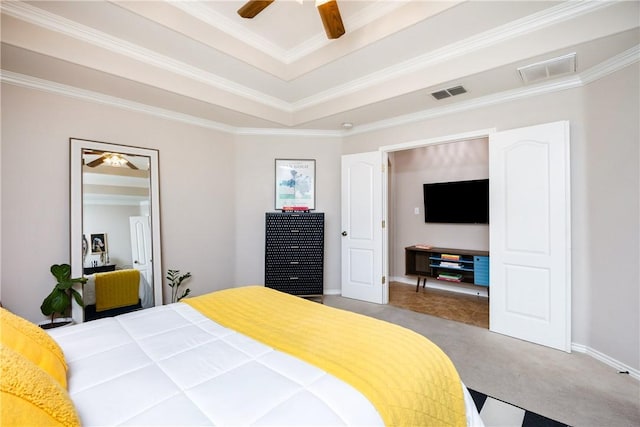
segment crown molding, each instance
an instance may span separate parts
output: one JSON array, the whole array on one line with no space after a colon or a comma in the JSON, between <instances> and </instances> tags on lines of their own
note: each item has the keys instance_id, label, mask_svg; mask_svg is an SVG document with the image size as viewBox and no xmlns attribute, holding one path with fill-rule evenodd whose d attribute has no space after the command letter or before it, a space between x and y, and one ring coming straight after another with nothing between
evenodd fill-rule
<instances>
[{"instance_id":1,"label":"crown molding","mask_svg":"<svg viewBox=\"0 0 640 427\"><path fill-rule=\"evenodd\" d=\"M477 109L540 95L574 88L582 86L580 78L576 76L572 76L563 79L548 83L542 83L535 86L515 89L491 95L476 98L441 107L438 107L389 119L371 123L366 125L354 127L351 133L354 134L367 133L436 118L448 115Z\"/></svg>"},{"instance_id":2,"label":"crown molding","mask_svg":"<svg viewBox=\"0 0 640 427\"><path fill-rule=\"evenodd\" d=\"M294 136L317 137L341 137L346 133L343 131L313 129L299 129L277 128L236 128L234 133L238 135L276 136Z\"/></svg>"},{"instance_id":3,"label":"crown molding","mask_svg":"<svg viewBox=\"0 0 640 427\"><path fill-rule=\"evenodd\" d=\"M247 128L230 126L222 123L147 105L79 88L5 70L0 70L0 81L11 85L38 90L103 105L150 115L156 117L175 121L236 135L289 136L334 137L339 137L343 135L343 131L335 131L312 129L266 128Z\"/></svg>"},{"instance_id":4,"label":"crown molding","mask_svg":"<svg viewBox=\"0 0 640 427\"><path fill-rule=\"evenodd\" d=\"M294 111L312 107L329 101L335 98L362 91L400 77L421 71L429 67L493 46L497 44L565 21L602 8L611 6L613 2L567 2L533 14L460 41L445 46L423 55L418 56L370 74L300 100L292 104Z\"/></svg>"},{"instance_id":5,"label":"crown molding","mask_svg":"<svg viewBox=\"0 0 640 427\"><path fill-rule=\"evenodd\" d=\"M426 68L546 27L610 6L616 2L600 1L571 1L560 4L485 32L384 69L291 103L221 77L112 36L43 10L20 1L2 2L2 12L38 26L72 37L184 77L189 78L260 104L291 114L332 100L377 86L406 75L420 71ZM231 31L234 36L239 32L222 17L218 16L209 9L195 2L183 2L177 1L170 4L190 14L203 15L197 17L215 25L223 25L222 31ZM264 45L265 41L253 40L246 42L262 48L271 49ZM285 56L284 61L291 61L286 54L274 52L276 56ZM365 11L363 16L371 16L372 11ZM366 18L358 18L356 22L365 22ZM248 37L245 29L242 37Z\"/></svg>"},{"instance_id":6,"label":"crown molding","mask_svg":"<svg viewBox=\"0 0 640 427\"><path fill-rule=\"evenodd\" d=\"M640 61L640 45L637 45L582 73L550 81L456 103L358 126L349 130L333 131L312 129L270 128L252 128L234 127L217 122L106 95L4 70L0 70L0 82L58 94L87 101L152 115L158 117L238 135L279 136L283 135L325 137L340 137L371 132L413 123L434 118L550 93L581 87L605 77Z\"/></svg>"},{"instance_id":7,"label":"crown molding","mask_svg":"<svg viewBox=\"0 0 640 427\"><path fill-rule=\"evenodd\" d=\"M366 133L448 115L531 97L581 87L605 77L624 68L640 61L640 44L633 47L582 73L554 80L490 95L418 112L388 119L353 128L349 134Z\"/></svg>"},{"instance_id":8,"label":"crown molding","mask_svg":"<svg viewBox=\"0 0 640 427\"><path fill-rule=\"evenodd\" d=\"M357 14L349 18L344 24L350 34L371 23L389 14L403 6L401 2L382 0L377 1L363 9ZM307 40L294 48L288 51L283 61L287 64L291 64L296 62L333 42L322 32L312 38Z\"/></svg>"},{"instance_id":9,"label":"crown molding","mask_svg":"<svg viewBox=\"0 0 640 427\"><path fill-rule=\"evenodd\" d=\"M2 2L2 13L44 28L51 31L57 32L147 64L202 83L266 106L290 113L290 103L216 75L197 68L116 37L48 12L20 1L12 1L10 2Z\"/></svg>"},{"instance_id":10,"label":"crown molding","mask_svg":"<svg viewBox=\"0 0 640 427\"><path fill-rule=\"evenodd\" d=\"M247 29L216 12L212 9L198 2L178 1L170 0L166 2L172 5L171 6L181 10L192 17L228 34L235 38L283 63L287 57L287 51L270 42L264 38Z\"/></svg>"},{"instance_id":11,"label":"crown molding","mask_svg":"<svg viewBox=\"0 0 640 427\"><path fill-rule=\"evenodd\" d=\"M288 50L283 49L272 43L268 40L232 21L211 9L197 2L169 1L172 6L177 8L188 14L194 18L202 21L222 31L259 51L264 53L283 64L288 65L328 45L331 41L326 38L323 34L319 34L299 44L292 49Z\"/></svg>"},{"instance_id":12,"label":"crown molding","mask_svg":"<svg viewBox=\"0 0 640 427\"><path fill-rule=\"evenodd\" d=\"M0 70L0 81L17 86L48 92L81 100L145 114L198 126L228 133L235 133L234 127L214 121L203 119L169 110L155 107L92 91L81 89L75 87L5 70Z\"/></svg>"},{"instance_id":13,"label":"crown molding","mask_svg":"<svg viewBox=\"0 0 640 427\"><path fill-rule=\"evenodd\" d=\"M270 56L274 59L286 65L292 64L301 59L332 43L322 32L298 44L294 48L287 50L281 48L243 26L231 20L198 2L191 2L168 0L168 3L195 18L224 32L233 37ZM355 15L347 23L350 33L402 6L401 2L378 0Z\"/></svg>"},{"instance_id":14,"label":"crown molding","mask_svg":"<svg viewBox=\"0 0 640 427\"><path fill-rule=\"evenodd\" d=\"M640 61L640 44L633 47L601 63L596 65L590 69L585 71L580 74L582 82L586 84L593 82L635 63Z\"/></svg>"}]
</instances>

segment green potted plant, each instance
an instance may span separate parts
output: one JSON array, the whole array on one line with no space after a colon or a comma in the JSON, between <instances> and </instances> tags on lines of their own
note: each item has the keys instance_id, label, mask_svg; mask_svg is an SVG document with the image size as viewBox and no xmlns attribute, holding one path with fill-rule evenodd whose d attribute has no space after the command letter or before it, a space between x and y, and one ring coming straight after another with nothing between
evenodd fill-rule
<instances>
[{"instance_id":1,"label":"green potted plant","mask_svg":"<svg viewBox=\"0 0 640 427\"><path fill-rule=\"evenodd\" d=\"M82 307L84 307L82 297L78 291L72 288L75 283L86 283L87 279L83 277L77 278L71 278L71 268L69 264L55 264L50 267L51 274L56 278L57 282L51 293L44 299L40 308L42 313L46 316L51 316L51 322L40 325L45 329L64 325L72 322L71 318L60 322L55 322L56 314L63 316L68 316L70 310L72 297Z\"/></svg>"},{"instance_id":2,"label":"green potted plant","mask_svg":"<svg viewBox=\"0 0 640 427\"><path fill-rule=\"evenodd\" d=\"M171 297L171 302L174 303L179 301L190 294L190 289L188 288L179 295L179 288L183 281L191 277L190 271L180 276L180 270L173 270L169 269L166 277L169 281L168 285L172 288Z\"/></svg>"}]
</instances>

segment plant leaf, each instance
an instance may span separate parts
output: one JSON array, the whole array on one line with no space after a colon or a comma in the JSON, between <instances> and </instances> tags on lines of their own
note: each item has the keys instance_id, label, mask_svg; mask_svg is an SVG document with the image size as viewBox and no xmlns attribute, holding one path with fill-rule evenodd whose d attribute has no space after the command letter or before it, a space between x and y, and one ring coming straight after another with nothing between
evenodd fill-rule
<instances>
[{"instance_id":1,"label":"plant leaf","mask_svg":"<svg viewBox=\"0 0 640 427\"><path fill-rule=\"evenodd\" d=\"M84 303L83 302L82 297L79 292L74 289L70 289L74 299L79 306L84 307Z\"/></svg>"},{"instance_id":2,"label":"plant leaf","mask_svg":"<svg viewBox=\"0 0 640 427\"><path fill-rule=\"evenodd\" d=\"M177 301L179 301L184 298L190 294L190 289L187 288L179 298L177 298Z\"/></svg>"},{"instance_id":3,"label":"plant leaf","mask_svg":"<svg viewBox=\"0 0 640 427\"><path fill-rule=\"evenodd\" d=\"M42 303L40 308L42 313L46 316L49 316L54 313L54 310L52 306L53 292L52 292L44 299Z\"/></svg>"},{"instance_id":4,"label":"plant leaf","mask_svg":"<svg viewBox=\"0 0 640 427\"><path fill-rule=\"evenodd\" d=\"M63 315L69 306L70 302L69 297L65 291L55 288L54 289L51 294L47 297L43 303L43 305L46 310L46 313L43 309L43 314L47 315L56 313Z\"/></svg>"},{"instance_id":5,"label":"plant leaf","mask_svg":"<svg viewBox=\"0 0 640 427\"><path fill-rule=\"evenodd\" d=\"M65 281L69 279L71 275L71 268L69 264L55 264L51 266L50 271L59 282Z\"/></svg>"},{"instance_id":6,"label":"plant leaf","mask_svg":"<svg viewBox=\"0 0 640 427\"><path fill-rule=\"evenodd\" d=\"M72 296L79 305L84 307L82 297L80 293L71 287L76 283L86 283L87 279L82 277L71 279L71 266L68 264L55 264L50 267L51 274L57 279L57 283L52 291L44 300L41 306L42 313L47 316L51 315L52 319L56 313L64 316L71 304L71 298Z\"/></svg>"}]
</instances>

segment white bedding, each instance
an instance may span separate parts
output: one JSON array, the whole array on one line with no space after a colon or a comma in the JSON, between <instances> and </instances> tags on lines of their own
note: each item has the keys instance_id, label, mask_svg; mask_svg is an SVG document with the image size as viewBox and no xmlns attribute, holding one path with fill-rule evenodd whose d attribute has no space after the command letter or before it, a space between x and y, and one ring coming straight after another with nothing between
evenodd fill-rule
<instances>
[{"instance_id":1,"label":"white bedding","mask_svg":"<svg viewBox=\"0 0 640 427\"><path fill-rule=\"evenodd\" d=\"M371 403L353 387L315 367L213 322L186 304L178 303L85 323L71 327L52 329L48 332L62 346L69 368L69 391L84 426L103 425L329 425L383 425L382 420ZM464 386L468 425L483 425Z\"/></svg>"}]
</instances>

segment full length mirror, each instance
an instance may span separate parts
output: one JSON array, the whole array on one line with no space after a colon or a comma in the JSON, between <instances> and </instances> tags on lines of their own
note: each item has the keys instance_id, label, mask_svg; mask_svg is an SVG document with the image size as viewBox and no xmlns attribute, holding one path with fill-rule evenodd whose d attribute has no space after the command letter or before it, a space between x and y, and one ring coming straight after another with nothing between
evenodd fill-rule
<instances>
[{"instance_id":1,"label":"full length mirror","mask_svg":"<svg viewBox=\"0 0 640 427\"><path fill-rule=\"evenodd\" d=\"M71 257L72 277L85 277L88 281L83 285L78 285L77 289L83 296L84 308L74 303L72 309L73 320L78 323L162 304L162 284L159 201L158 150L154 150L71 138Z\"/></svg>"}]
</instances>

